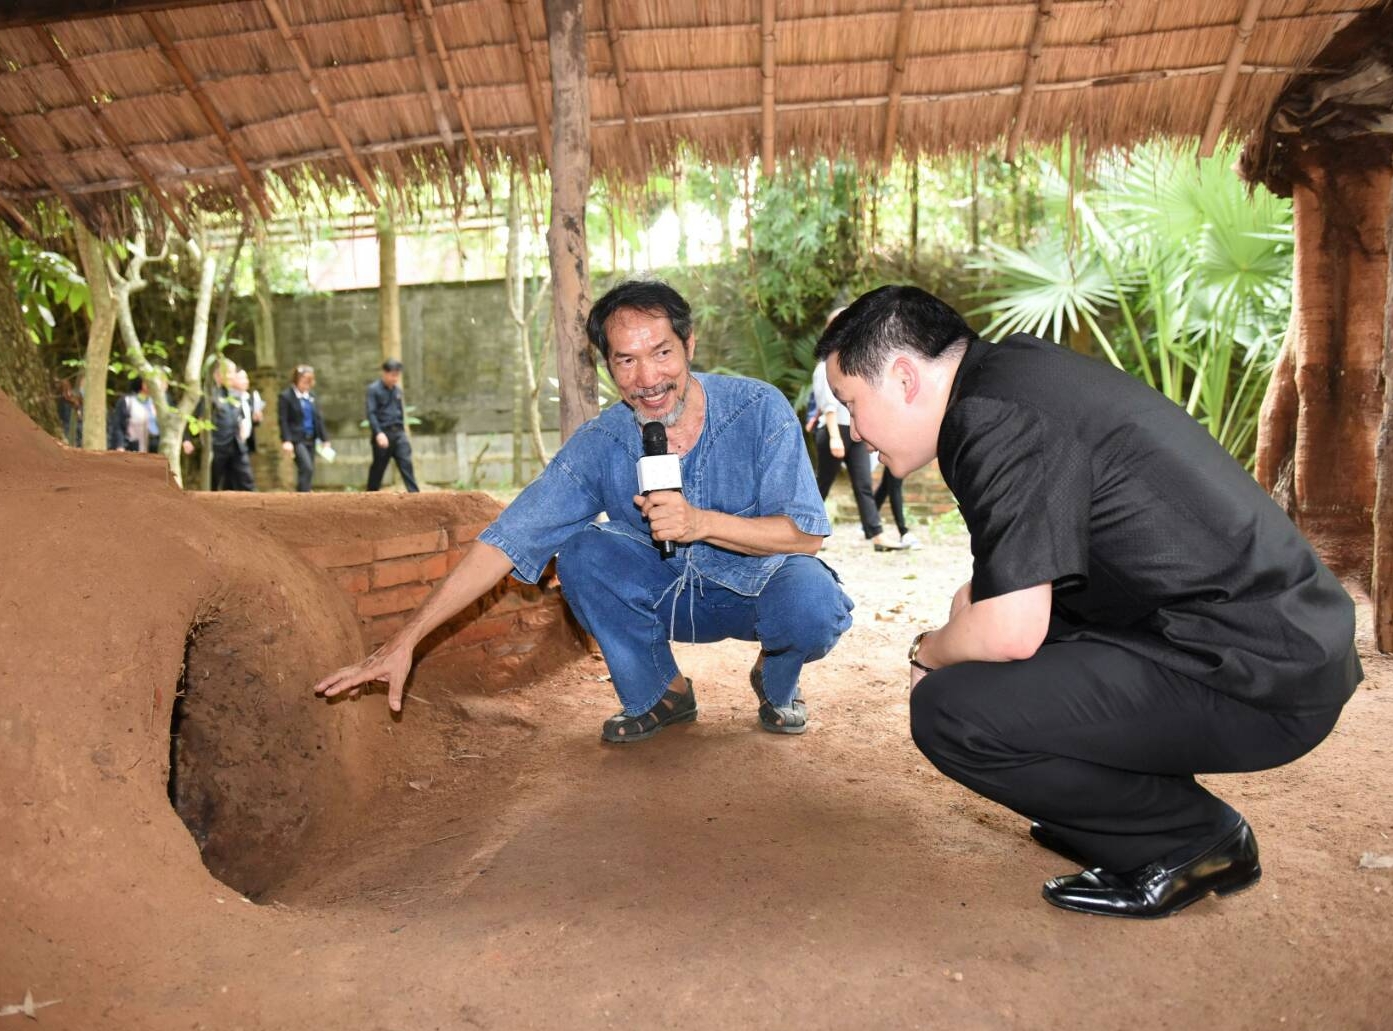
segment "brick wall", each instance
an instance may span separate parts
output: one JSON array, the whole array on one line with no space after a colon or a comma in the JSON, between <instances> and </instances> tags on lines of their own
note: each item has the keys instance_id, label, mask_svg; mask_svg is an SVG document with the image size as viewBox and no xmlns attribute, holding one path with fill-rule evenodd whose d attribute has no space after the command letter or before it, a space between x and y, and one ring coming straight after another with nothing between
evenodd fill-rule
<instances>
[{"instance_id":1,"label":"brick wall","mask_svg":"<svg viewBox=\"0 0 1393 1031\"><path fill-rule=\"evenodd\" d=\"M257 521L261 530L287 544L339 586L357 617L367 651L378 647L394 633L435 586L463 557L464 549L489 523L501 506L482 494L443 492L419 495L199 495L199 502L242 510ZM523 585L509 576L422 642L416 650L417 670L467 685L496 689L541 674L587 653L582 632L569 613L550 569L539 585Z\"/></svg>"}]
</instances>

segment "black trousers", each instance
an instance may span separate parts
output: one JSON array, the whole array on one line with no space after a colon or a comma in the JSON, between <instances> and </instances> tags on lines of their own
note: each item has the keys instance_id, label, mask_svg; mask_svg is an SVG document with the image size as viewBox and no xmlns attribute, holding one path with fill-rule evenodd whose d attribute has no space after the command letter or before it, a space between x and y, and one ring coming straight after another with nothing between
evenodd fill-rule
<instances>
[{"instance_id":1,"label":"black trousers","mask_svg":"<svg viewBox=\"0 0 1393 1031\"><path fill-rule=\"evenodd\" d=\"M303 441L293 443L297 479L296 492L310 492L312 488L312 483L315 464L315 453L312 444Z\"/></svg>"},{"instance_id":2,"label":"black trousers","mask_svg":"<svg viewBox=\"0 0 1393 1031\"><path fill-rule=\"evenodd\" d=\"M379 491L389 460L394 460L406 490L410 492L418 492L419 488L415 479L410 441L403 428L388 428L384 432L388 439L388 445L385 449L378 446L375 434L372 440L373 456L368 478L367 491Z\"/></svg>"},{"instance_id":3,"label":"black trousers","mask_svg":"<svg viewBox=\"0 0 1393 1031\"><path fill-rule=\"evenodd\" d=\"M887 468L883 468L880 482L874 491L874 501L878 512L888 496L897 529L901 536L908 532L903 503L903 480L890 472Z\"/></svg>"},{"instance_id":4,"label":"black trousers","mask_svg":"<svg viewBox=\"0 0 1393 1031\"><path fill-rule=\"evenodd\" d=\"M1339 708L1304 717L1262 711L1114 646L1089 642L1046 643L1030 660L1005 663L967 662L927 674L911 695L911 729L916 744L943 773L976 792L1046 826L1093 864L1117 872L1126 872L1224 833L1236 819L1235 811L1196 782L1194 774L1258 771L1296 760L1325 738L1338 720Z\"/></svg>"},{"instance_id":5,"label":"black trousers","mask_svg":"<svg viewBox=\"0 0 1393 1031\"><path fill-rule=\"evenodd\" d=\"M845 458L837 458L831 454L829 433L825 426L819 426L816 436L817 458L817 479L819 492L825 500L841 466L845 464L852 486L865 539L871 539L880 535L883 530L875 502L871 476L870 452L863 442L852 440L846 427L842 431L842 439L845 449Z\"/></svg>"},{"instance_id":6,"label":"black trousers","mask_svg":"<svg viewBox=\"0 0 1393 1031\"><path fill-rule=\"evenodd\" d=\"M250 491L255 490L248 454L235 447L221 449L214 447L211 465L211 490Z\"/></svg>"}]
</instances>

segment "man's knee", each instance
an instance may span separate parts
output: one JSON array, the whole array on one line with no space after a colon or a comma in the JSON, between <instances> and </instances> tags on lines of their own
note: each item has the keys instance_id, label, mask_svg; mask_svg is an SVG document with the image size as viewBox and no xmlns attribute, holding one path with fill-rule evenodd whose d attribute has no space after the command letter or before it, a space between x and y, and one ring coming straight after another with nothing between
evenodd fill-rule
<instances>
[{"instance_id":1,"label":"man's knee","mask_svg":"<svg viewBox=\"0 0 1393 1031\"><path fill-rule=\"evenodd\" d=\"M950 668L925 675L913 689L910 699L910 727L912 739L923 754L936 766L951 776L951 768L963 765L981 752L984 743L975 718L976 696L980 695L970 677L963 675L963 670Z\"/></svg>"},{"instance_id":2,"label":"man's knee","mask_svg":"<svg viewBox=\"0 0 1393 1031\"><path fill-rule=\"evenodd\" d=\"M804 556L794 556L787 560L761 596L758 636L767 650L793 650L815 658L827 654L850 625L852 604L830 571L818 560Z\"/></svg>"}]
</instances>

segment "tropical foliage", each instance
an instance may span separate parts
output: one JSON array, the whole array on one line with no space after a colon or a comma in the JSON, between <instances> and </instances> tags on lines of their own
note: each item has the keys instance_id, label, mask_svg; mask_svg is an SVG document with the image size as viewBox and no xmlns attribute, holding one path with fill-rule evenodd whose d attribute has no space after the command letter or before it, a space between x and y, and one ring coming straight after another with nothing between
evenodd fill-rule
<instances>
[{"instance_id":1,"label":"tropical foliage","mask_svg":"<svg viewBox=\"0 0 1393 1031\"><path fill-rule=\"evenodd\" d=\"M1106 158L1088 174L1076 162L1064 161L1045 178L1046 217L1035 239L1022 249L991 243L975 264L988 278L982 311L992 315L986 336L1026 331L1084 351L1096 349L1112 363L1140 377L1190 412L1234 455L1251 466L1259 406L1291 311L1291 205L1259 189L1251 195L1231 170L1236 154L1227 150L1197 161L1194 149L1154 145L1129 155Z\"/></svg>"}]
</instances>

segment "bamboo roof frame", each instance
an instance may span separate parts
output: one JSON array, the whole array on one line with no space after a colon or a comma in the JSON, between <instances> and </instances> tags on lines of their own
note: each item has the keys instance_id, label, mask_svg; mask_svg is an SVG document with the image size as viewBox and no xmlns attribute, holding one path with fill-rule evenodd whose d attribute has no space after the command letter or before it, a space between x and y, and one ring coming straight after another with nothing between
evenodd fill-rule
<instances>
[{"instance_id":1,"label":"bamboo roof frame","mask_svg":"<svg viewBox=\"0 0 1393 1031\"><path fill-rule=\"evenodd\" d=\"M596 174L637 179L688 149L720 159L759 159L767 173L789 155L841 153L883 170L895 156L1005 146L1012 155L1025 140L1050 141L1072 133L1093 147L1132 143L1156 135L1189 135L1212 147L1221 134L1257 130L1283 87L1353 18L1387 0L594 0L585 20ZM0 216L36 225L35 206L55 197L97 222L119 210L124 192L141 194L176 225L190 220L189 209L236 203L266 219L272 201L267 179L312 176L356 189L375 207L388 191L425 179L484 181L497 160L551 161L547 38L539 0L10 0L0 18ZM48 44L34 30L50 27Z\"/></svg>"}]
</instances>

